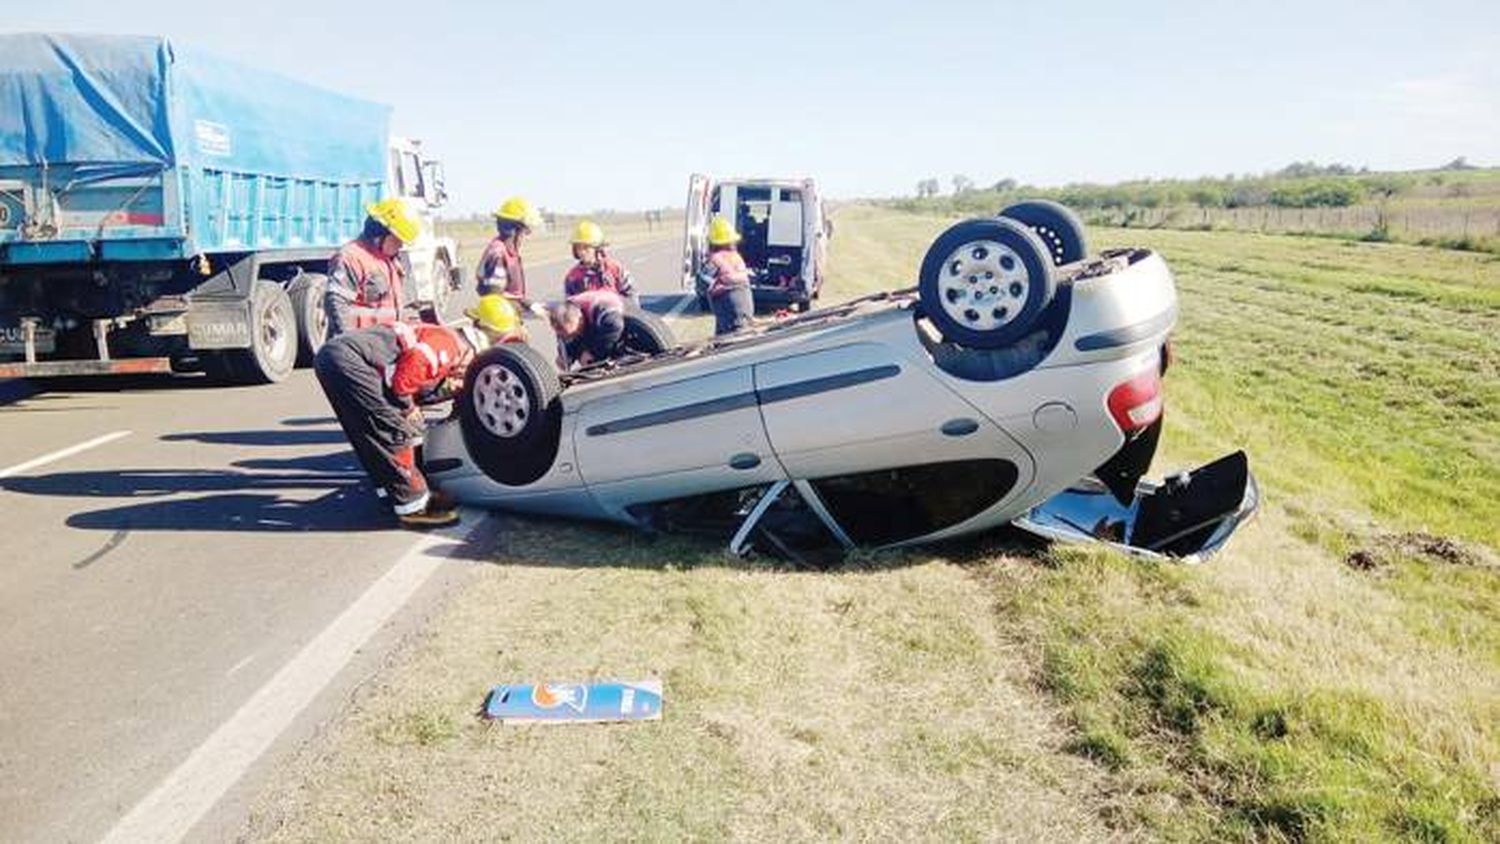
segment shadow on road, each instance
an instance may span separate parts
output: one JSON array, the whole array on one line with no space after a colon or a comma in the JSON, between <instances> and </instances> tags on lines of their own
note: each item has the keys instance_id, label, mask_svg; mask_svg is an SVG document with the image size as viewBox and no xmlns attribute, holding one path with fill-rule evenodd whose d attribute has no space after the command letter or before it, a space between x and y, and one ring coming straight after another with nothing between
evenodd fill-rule
<instances>
[{"instance_id":1,"label":"shadow on road","mask_svg":"<svg viewBox=\"0 0 1500 844\"><path fill-rule=\"evenodd\" d=\"M333 419L297 418L284 420L285 429L169 434L160 439L169 442L198 442L224 445L300 447L323 445L344 446L332 452L292 457L255 457L239 460L221 469L136 469L53 473L0 479L0 490L16 494L84 499L123 499L123 506L72 514L64 523L78 529L123 532L138 531L333 532L393 529L396 525L390 511L374 495L339 429L318 428Z\"/></svg>"},{"instance_id":2,"label":"shadow on road","mask_svg":"<svg viewBox=\"0 0 1500 844\"><path fill-rule=\"evenodd\" d=\"M684 299L690 300L695 297L688 293L654 294L646 293L641 295L641 305L643 309L659 315L664 315L671 312L683 303ZM684 307L691 308L692 304L688 304Z\"/></svg>"},{"instance_id":3,"label":"shadow on road","mask_svg":"<svg viewBox=\"0 0 1500 844\"><path fill-rule=\"evenodd\" d=\"M327 430L265 430L190 432L166 434L159 438L166 442L182 442L187 441L218 445L253 446L304 446L341 444L347 441L340 429Z\"/></svg>"}]
</instances>

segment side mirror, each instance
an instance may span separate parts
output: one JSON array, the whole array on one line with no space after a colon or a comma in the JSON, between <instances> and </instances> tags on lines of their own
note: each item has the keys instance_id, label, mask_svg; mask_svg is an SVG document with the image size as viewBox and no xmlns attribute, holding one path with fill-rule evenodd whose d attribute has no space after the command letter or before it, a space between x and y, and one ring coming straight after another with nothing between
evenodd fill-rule
<instances>
[{"instance_id":1,"label":"side mirror","mask_svg":"<svg viewBox=\"0 0 1500 844\"><path fill-rule=\"evenodd\" d=\"M446 190L442 165L437 161L429 161L424 163L425 176L424 181L426 189L426 199L429 205L436 207L445 204L448 197Z\"/></svg>"}]
</instances>

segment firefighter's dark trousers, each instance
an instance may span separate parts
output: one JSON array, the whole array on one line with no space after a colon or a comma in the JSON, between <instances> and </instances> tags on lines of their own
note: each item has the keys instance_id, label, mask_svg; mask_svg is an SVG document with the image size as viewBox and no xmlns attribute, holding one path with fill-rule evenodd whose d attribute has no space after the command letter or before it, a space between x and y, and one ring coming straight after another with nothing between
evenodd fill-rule
<instances>
[{"instance_id":1,"label":"firefighter's dark trousers","mask_svg":"<svg viewBox=\"0 0 1500 844\"><path fill-rule=\"evenodd\" d=\"M399 353L393 337L378 331L359 331L334 337L322 347L315 359L316 376L360 462L377 487L385 491L399 516L424 510L429 500L428 484L416 463L415 450L419 435L406 420L399 405L386 389L384 374Z\"/></svg>"}]
</instances>

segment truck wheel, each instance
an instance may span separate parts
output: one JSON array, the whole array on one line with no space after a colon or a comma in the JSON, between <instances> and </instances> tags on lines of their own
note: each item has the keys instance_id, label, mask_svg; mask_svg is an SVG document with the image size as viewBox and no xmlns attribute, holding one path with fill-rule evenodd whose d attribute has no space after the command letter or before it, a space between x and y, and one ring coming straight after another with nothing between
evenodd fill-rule
<instances>
[{"instance_id":1,"label":"truck wheel","mask_svg":"<svg viewBox=\"0 0 1500 844\"><path fill-rule=\"evenodd\" d=\"M990 349L1004 347L1032 333L1053 297L1056 283L1047 247L1034 232L1015 220L999 217L966 220L949 228L934 241L924 257L919 278L919 293L922 309L947 340L973 348Z\"/></svg>"},{"instance_id":2,"label":"truck wheel","mask_svg":"<svg viewBox=\"0 0 1500 844\"><path fill-rule=\"evenodd\" d=\"M327 281L326 275L301 273L291 282L287 289L296 323L298 352L296 362L298 366L310 366L317 352L327 339L328 328L327 315L324 304Z\"/></svg>"},{"instance_id":3,"label":"truck wheel","mask_svg":"<svg viewBox=\"0 0 1500 844\"><path fill-rule=\"evenodd\" d=\"M447 260L439 255L434 261L432 276L432 301L422 307L420 315L424 322L441 325L446 322L447 307L451 297L451 268Z\"/></svg>"},{"instance_id":4,"label":"truck wheel","mask_svg":"<svg viewBox=\"0 0 1500 844\"><path fill-rule=\"evenodd\" d=\"M621 352L626 353L654 355L667 351L676 345L675 334L667 323L658 315L645 311L627 311L624 316L624 330L620 342Z\"/></svg>"},{"instance_id":5,"label":"truck wheel","mask_svg":"<svg viewBox=\"0 0 1500 844\"><path fill-rule=\"evenodd\" d=\"M1039 236L1046 246L1054 264L1060 265L1084 259L1090 252L1083 223L1073 211L1060 203L1048 200L1031 200L1014 204L1001 211L999 216L1020 222Z\"/></svg>"},{"instance_id":6,"label":"truck wheel","mask_svg":"<svg viewBox=\"0 0 1500 844\"><path fill-rule=\"evenodd\" d=\"M280 284L258 279L252 286L250 322L251 348L227 352L227 371L233 379L245 383L274 383L284 380L295 366L298 349L297 325L291 300Z\"/></svg>"},{"instance_id":7,"label":"truck wheel","mask_svg":"<svg viewBox=\"0 0 1500 844\"><path fill-rule=\"evenodd\" d=\"M507 343L490 348L479 355L467 369L463 391L457 399L462 434L470 458L491 479L508 486L523 486L543 477L551 467L558 453L562 416L561 387L554 367L537 352L523 343Z\"/></svg>"}]
</instances>

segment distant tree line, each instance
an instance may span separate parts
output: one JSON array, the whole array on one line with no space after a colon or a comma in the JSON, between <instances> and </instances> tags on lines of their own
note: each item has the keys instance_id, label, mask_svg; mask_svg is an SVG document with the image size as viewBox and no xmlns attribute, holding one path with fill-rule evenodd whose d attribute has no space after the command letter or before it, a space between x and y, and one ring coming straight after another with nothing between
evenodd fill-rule
<instances>
[{"instance_id":1,"label":"distant tree line","mask_svg":"<svg viewBox=\"0 0 1500 844\"><path fill-rule=\"evenodd\" d=\"M951 210L964 213L990 211L1020 197L1053 199L1079 210L1104 210L1190 206L1227 209L1257 207L1302 208L1335 208L1389 200L1424 182L1438 185L1444 177L1441 171L1479 170L1461 156L1431 172L1380 173L1340 163L1295 162L1268 174L1184 179L1140 180L1111 184L1078 183L1046 189L1022 184L1011 178L1003 178L984 189L975 189L973 180L961 175L952 177L953 194L941 197L941 183L936 177L919 181L915 200L894 200L895 205L913 210ZM1465 196L1466 185L1456 182L1449 186L1450 196Z\"/></svg>"}]
</instances>

